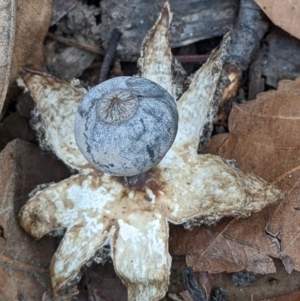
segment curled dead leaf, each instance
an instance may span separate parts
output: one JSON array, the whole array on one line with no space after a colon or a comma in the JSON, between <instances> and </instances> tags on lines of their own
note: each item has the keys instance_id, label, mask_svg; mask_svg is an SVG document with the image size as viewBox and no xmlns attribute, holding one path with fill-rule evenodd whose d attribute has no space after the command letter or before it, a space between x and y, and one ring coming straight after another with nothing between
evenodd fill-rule
<instances>
[{"instance_id":1,"label":"curled dead leaf","mask_svg":"<svg viewBox=\"0 0 300 301\"><path fill-rule=\"evenodd\" d=\"M0 104L0 112L1 112L5 99L8 87L18 76L23 66L29 67L36 70L40 70L44 64L43 41L50 25L52 14L52 4L53 0L31 0L27 1L17 0L8 1L0 0L0 18L3 26L2 35L3 39L0 48Z\"/></svg>"}]
</instances>

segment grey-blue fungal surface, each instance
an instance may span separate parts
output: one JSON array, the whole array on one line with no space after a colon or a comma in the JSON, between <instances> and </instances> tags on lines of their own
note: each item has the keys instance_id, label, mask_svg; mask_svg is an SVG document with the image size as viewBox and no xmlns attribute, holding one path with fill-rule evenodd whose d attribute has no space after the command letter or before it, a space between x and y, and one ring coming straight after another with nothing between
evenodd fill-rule
<instances>
[{"instance_id":1,"label":"grey-blue fungal surface","mask_svg":"<svg viewBox=\"0 0 300 301\"><path fill-rule=\"evenodd\" d=\"M98 170L117 176L132 176L146 171L160 162L171 146L176 136L178 124L178 114L175 101L167 91L157 84L144 78L128 77L118 77L106 81L98 85L89 91L78 108L75 118L75 138L78 146L85 158Z\"/></svg>"}]
</instances>

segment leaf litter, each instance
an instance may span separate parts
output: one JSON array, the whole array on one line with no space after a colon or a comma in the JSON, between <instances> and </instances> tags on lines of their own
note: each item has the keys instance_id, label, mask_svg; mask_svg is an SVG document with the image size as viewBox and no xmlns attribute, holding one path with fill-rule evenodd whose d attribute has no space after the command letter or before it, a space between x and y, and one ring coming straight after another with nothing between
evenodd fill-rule
<instances>
[{"instance_id":1,"label":"leaf litter","mask_svg":"<svg viewBox=\"0 0 300 301\"><path fill-rule=\"evenodd\" d=\"M300 37L299 27L300 9L300 3L297 1L291 1L293 0L286 1L276 0L271 2L267 0L254 0L261 8L267 16L271 19L273 23L299 39Z\"/></svg>"},{"instance_id":2,"label":"leaf litter","mask_svg":"<svg viewBox=\"0 0 300 301\"><path fill-rule=\"evenodd\" d=\"M52 1L42 0L31 0L27 1L17 0L0 0L0 16L2 29L1 32L2 41L0 47L0 114L2 110L9 85L13 84L18 76L23 66L29 67L40 71L44 64L44 58L43 41L50 25L52 14Z\"/></svg>"},{"instance_id":3,"label":"leaf litter","mask_svg":"<svg viewBox=\"0 0 300 301\"><path fill-rule=\"evenodd\" d=\"M252 172L271 182L276 182L278 187L286 192L286 197L278 203L273 204L245 219L224 220L208 229L202 228L194 228L191 232L187 232L182 229L174 229L170 246L171 254L181 255L186 254L187 263L197 271L208 271L212 273L240 271L244 269L262 274L276 272L272 257L281 259L287 272L290 273L294 270L300 271L299 243L300 217L299 208L300 204L299 195L300 184L299 179L300 174L299 155L299 113L300 78L293 81L281 81L277 91L270 91L259 94L256 100L250 101L244 104L234 106L229 119L229 129L230 133L213 136L211 140L201 152L217 154L227 159L234 159L244 169ZM184 244L190 247L185 249Z\"/></svg>"}]
</instances>

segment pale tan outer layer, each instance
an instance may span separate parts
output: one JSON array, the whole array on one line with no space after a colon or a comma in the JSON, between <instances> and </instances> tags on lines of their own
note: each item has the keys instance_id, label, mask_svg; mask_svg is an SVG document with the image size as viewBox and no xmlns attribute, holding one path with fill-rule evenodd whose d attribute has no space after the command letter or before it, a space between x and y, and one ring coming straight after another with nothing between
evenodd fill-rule
<instances>
[{"instance_id":1,"label":"pale tan outer layer","mask_svg":"<svg viewBox=\"0 0 300 301\"><path fill-rule=\"evenodd\" d=\"M128 288L128 300L146 301L157 300L163 297L167 290L171 263L171 259L168 251L168 222L181 223L193 217L209 216L216 219L228 215L245 215L258 210L278 199L280 192L258 177L235 168L225 163L220 157L211 155L197 155L196 151L201 121L201 100L214 93L215 86L214 67L219 65L224 57L216 52L205 66L199 72L189 90L183 96L179 108L180 119L178 136L173 146L159 165L148 171L145 183L136 189L124 186L119 179L96 171L86 166L83 160L76 161L77 150L73 143L73 137L66 133L74 133L69 122L72 118L73 107L77 107L80 100L79 92L67 84L45 75L35 74L27 74L24 80L38 107L42 107L44 124L48 125L46 138L56 154L68 164L78 169L80 173L39 192L29 200L20 213L21 226L35 238L39 238L57 228L66 228L67 232L52 260L51 271L54 292L58 297L60 288L76 275L83 266L105 242L111 243L112 257L116 271ZM157 57L169 51L168 44L159 43L156 48L156 52L150 55L155 58L150 63L160 62L160 68L170 70L171 58L161 61ZM172 74L166 70L164 80L158 84L171 86ZM50 125L55 114L59 114L59 124ZM167 4L160 17L170 13ZM40 88L47 82L47 89ZM65 128L62 133L58 128ZM52 93L56 104L52 100ZM168 23L162 23L168 27Z\"/></svg>"}]
</instances>

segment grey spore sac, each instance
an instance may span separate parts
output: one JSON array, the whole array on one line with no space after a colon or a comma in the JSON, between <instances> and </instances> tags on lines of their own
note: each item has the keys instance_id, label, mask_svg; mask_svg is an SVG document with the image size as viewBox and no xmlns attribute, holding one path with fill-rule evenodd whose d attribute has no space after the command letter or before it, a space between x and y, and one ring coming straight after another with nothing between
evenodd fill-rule
<instances>
[{"instance_id":1,"label":"grey spore sac","mask_svg":"<svg viewBox=\"0 0 300 301\"><path fill-rule=\"evenodd\" d=\"M134 77L118 77L106 81L98 85L89 91L78 108L75 118L75 139L80 150L88 161L99 170L117 176L130 176L139 174L148 170L161 161L175 140L178 126L178 114L175 100L167 91L157 84L147 79Z\"/></svg>"}]
</instances>

